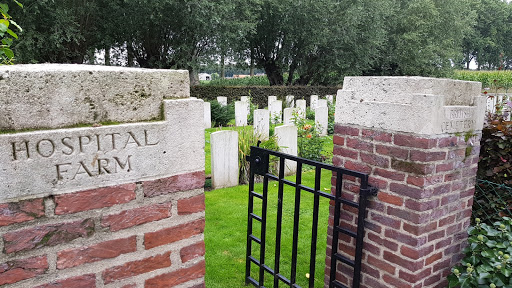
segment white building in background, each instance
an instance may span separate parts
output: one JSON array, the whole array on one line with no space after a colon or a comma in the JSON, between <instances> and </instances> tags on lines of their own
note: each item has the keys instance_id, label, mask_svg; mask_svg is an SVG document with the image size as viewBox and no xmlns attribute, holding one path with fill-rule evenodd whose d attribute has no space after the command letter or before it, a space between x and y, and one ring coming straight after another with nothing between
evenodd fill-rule
<instances>
[{"instance_id":1,"label":"white building in background","mask_svg":"<svg viewBox=\"0 0 512 288\"><path fill-rule=\"evenodd\" d=\"M204 73L199 73L198 76L199 76L199 80L202 81L208 81L212 80L212 76L210 74Z\"/></svg>"}]
</instances>

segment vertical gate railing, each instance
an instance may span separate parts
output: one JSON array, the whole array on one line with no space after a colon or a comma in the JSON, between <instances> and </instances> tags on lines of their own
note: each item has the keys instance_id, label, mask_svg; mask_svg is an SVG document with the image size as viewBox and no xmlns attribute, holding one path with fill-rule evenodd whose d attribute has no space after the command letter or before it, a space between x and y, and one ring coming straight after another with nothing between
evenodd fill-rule
<instances>
[{"instance_id":1,"label":"vertical gate railing","mask_svg":"<svg viewBox=\"0 0 512 288\"><path fill-rule=\"evenodd\" d=\"M353 288L359 288L364 231L364 225L368 197L377 193L377 189L368 184L368 175L366 174L290 155L253 146L249 157L250 169L246 262L246 284L252 284L257 287L264 287L265 273L272 275L274 287L278 288L280 283L290 287L301 288L297 284L297 254L299 234L299 216L301 191L307 191L314 195L312 230L309 275L309 288L314 287L315 264L320 196L334 201L334 220L329 281L329 287L347 287L336 280L336 269L338 261L353 268ZM295 204L293 216L293 236L290 279L282 275L280 270L281 252L281 234L283 214L283 196L284 184L295 188ZM272 269L265 260L268 200L269 196L268 189L269 180L278 181L278 191L275 256ZM340 210L342 204L358 209L357 231L351 231L340 226ZM358 202L347 200L342 197L343 176L347 175L359 179L360 186ZM355 250L353 260L337 252L338 248L339 232L355 239ZM321 175L322 169L327 170L336 176L336 187L334 195L320 191ZM315 172L315 187L310 187L302 185L302 169L304 165L314 166ZM285 160L297 162L296 182L285 179ZM277 157L279 162L279 174L275 175L269 172L270 155ZM256 175L263 176L263 189L262 194L254 192L254 179ZM257 216L254 212L254 197L262 200L262 214ZM261 233L259 237L253 234L253 220L261 223ZM251 277L251 262L258 266L257 277ZM260 245L259 256L252 255L253 244Z\"/></svg>"}]
</instances>

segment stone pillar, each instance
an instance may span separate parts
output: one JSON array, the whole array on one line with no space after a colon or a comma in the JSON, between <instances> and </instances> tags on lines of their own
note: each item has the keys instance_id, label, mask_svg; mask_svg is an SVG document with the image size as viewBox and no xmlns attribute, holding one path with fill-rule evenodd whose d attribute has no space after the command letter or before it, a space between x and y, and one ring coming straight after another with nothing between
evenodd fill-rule
<instances>
[{"instance_id":1,"label":"stone pillar","mask_svg":"<svg viewBox=\"0 0 512 288\"><path fill-rule=\"evenodd\" d=\"M282 123L282 101L273 101L269 108L270 114L271 119L270 119L273 124L277 124Z\"/></svg>"},{"instance_id":2,"label":"stone pillar","mask_svg":"<svg viewBox=\"0 0 512 288\"><path fill-rule=\"evenodd\" d=\"M205 129L211 128L211 106L210 102L206 102L205 100L204 105L204 119Z\"/></svg>"},{"instance_id":3,"label":"stone pillar","mask_svg":"<svg viewBox=\"0 0 512 288\"><path fill-rule=\"evenodd\" d=\"M297 156L298 151L297 144L297 139L298 135L297 131L297 127L293 125L284 125L275 128L275 134L277 138L278 142L278 146L282 147L281 152ZM297 164L295 161L285 160L285 176L292 175L296 173L297 168Z\"/></svg>"},{"instance_id":4,"label":"stone pillar","mask_svg":"<svg viewBox=\"0 0 512 288\"><path fill-rule=\"evenodd\" d=\"M258 110L254 110L254 126L253 124L254 133L258 138L259 140L264 141L269 139L269 111L265 109L256 109Z\"/></svg>"},{"instance_id":5,"label":"stone pillar","mask_svg":"<svg viewBox=\"0 0 512 288\"><path fill-rule=\"evenodd\" d=\"M320 106L315 109L315 120L316 126L320 136L325 136L327 135L328 125L328 109L329 108Z\"/></svg>"},{"instance_id":6,"label":"stone pillar","mask_svg":"<svg viewBox=\"0 0 512 288\"><path fill-rule=\"evenodd\" d=\"M0 287L167 287L179 285L203 287L205 269L204 224L204 106L202 100L189 98L189 72L164 69L143 69L86 65L16 65L0 67L0 75L4 76L0 93L0 210Z\"/></svg>"},{"instance_id":7,"label":"stone pillar","mask_svg":"<svg viewBox=\"0 0 512 288\"><path fill-rule=\"evenodd\" d=\"M218 103L222 106L227 106L227 97L220 96L218 97L217 98Z\"/></svg>"},{"instance_id":8,"label":"stone pillar","mask_svg":"<svg viewBox=\"0 0 512 288\"><path fill-rule=\"evenodd\" d=\"M235 125L238 126L247 126L248 110L247 106L249 106L247 102L240 101L236 101L235 104Z\"/></svg>"},{"instance_id":9,"label":"stone pillar","mask_svg":"<svg viewBox=\"0 0 512 288\"><path fill-rule=\"evenodd\" d=\"M298 109L299 115L300 117L305 118L306 114L306 100L296 100L296 108Z\"/></svg>"},{"instance_id":10,"label":"stone pillar","mask_svg":"<svg viewBox=\"0 0 512 288\"><path fill-rule=\"evenodd\" d=\"M211 162L212 188L216 189L221 188L237 186L238 184L239 171L238 162L238 131L220 131L212 133L210 137L211 151Z\"/></svg>"},{"instance_id":11,"label":"stone pillar","mask_svg":"<svg viewBox=\"0 0 512 288\"><path fill-rule=\"evenodd\" d=\"M272 103L275 101L277 101L277 97L275 96L268 96L268 103L267 107L269 111L271 108Z\"/></svg>"},{"instance_id":12,"label":"stone pillar","mask_svg":"<svg viewBox=\"0 0 512 288\"><path fill-rule=\"evenodd\" d=\"M310 98L310 109L312 110L316 109L318 100L318 95L311 95Z\"/></svg>"},{"instance_id":13,"label":"stone pillar","mask_svg":"<svg viewBox=\"0 0 512 288\"><path fill-rule=\"evenodd\" d=\"M298 111L294 108L286 108L284 109L283 118L283 124L286 125L294 125L294 121L293 121L295 116L293 115L295 111L296 112Z\"/></svg>"},{"instance_id":14,"label":"stone pillar","mask_svg":"<svg viewBox=\"0 0 512 288\"><path fill-rule=\"evenodd\" d=\"M472 211L473 196L485 108L485 98L480 96L481 83L418 77L345 77L343 90L338 91L336 106L336 119L333 164L370 174L370 183L379 188L378 196L370 200L367 216L362 263L362 287L429 287L447 287L446 276L450 273L450 269L462 258ZM355 229L356 213L346 207L341 210L341 225L351 230ZM351 286L350 269L339 262L337 269L337 278L346 285ZM344 194L349 199L357 198L357 190L348 176L344 181ZM339 244L341 252L350 255L353 243L342 237ZM328 235L332 235L331 227Z\"/></svg>"}]
</instances>

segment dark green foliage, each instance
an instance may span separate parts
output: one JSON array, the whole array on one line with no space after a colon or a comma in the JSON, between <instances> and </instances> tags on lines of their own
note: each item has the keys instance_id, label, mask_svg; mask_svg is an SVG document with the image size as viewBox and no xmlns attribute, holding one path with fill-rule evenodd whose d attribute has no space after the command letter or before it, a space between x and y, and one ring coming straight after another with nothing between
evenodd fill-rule
<instances>
[{"instance_id":1,"label":"dark green foliage","mask_svg":"<svg viewBox=\"0 0 512 288\"><path fill-rule=\"evenodd\" d=\"M306 109L306 119L315 121L315 111L311 109L308 106Z\"/></svg>"},{"instance_id":2,"label":"dark green foliage","mask_svg":"<svg viewBox=\"0 0 512 288\"><path fill-rule=\"evenodd\" d=\"M466 257L462 260L460 265L455 266L452 270L452 274L448 275L449 285L450 288L455 287L467 288L488 287L494 288L499 287L512 287L512 228L512 221L509 217L504 217L491 226L484 223L480 223L480 219L476 219L476 225L469 228L468 231L469 236L468 241L468 245L464 250Z\"/></svg>"},{"instance_id":3,"label":"dark green foliage","mask_svg":"<svg viewBox=\"0 0 512 288\"><path fill-rule=\"evenodd\" d=\"M336 95L337 91L342 88L340 87L308 86L276 86L232 87L207 86L192 86L190 92L192 97L196 97L203 100L208 101L216 100L218 96L224 96L228 98L228 103L239 101L241 96L251 95L251 99L253 104L261 108L267 107L268 101L268 96L273 95L284 101L286 95L294 95L296 100L299 99L305 99L309 104L309 99L310 95L317 95L321 96L328 95Z\"/></svg>"},{"instance_id":4,"label":"dark green foliage","mask_svg":"<svg viewBox=\"0 0 512 288\"><path fill-rule=\"evenodd\" d=\"M211 117L212 125L216 127L220 127L227 126L229 122L235 118L234 105L232 102L230 105L224 106L220 105L217 101L212 101L211 104Z\"/></svg>"},{"instance_id":5,"label":"dark green foliage","mask_svg":"<svg viewBox=\"0 0 512 288\"><path fill-rule=\"evenodd\" d=\"M489 115L487 124L482 131L480 158L478 170L478 178L488 180L500 184L512 186L512 121L505 121L501 113L497 113L492 115Z\"/></svg>"},{"instance_id":6,"label":"dark green foliage","mask_svg":"<svg viewBox=\"0 0 512 288\"><path fill-rule=\"evenodd\" d=\"M485 223L491 224L504 216L512 217L512 188L502 184L499 184L480 179L475 187L475 191L472 210L472 218L480 218Z\"/></svg>"},{"instance_id":7,"label":"dark green foliage","mask_svg":"<svg viewBox=\"0 0 512 288\"><path fill-rule=\"evenodd\" d=\"M328 103L328 127L327 131L328 135L332 135L334 134L335 118L335 108L336 108L334 103Z\"/></svg>"},{"instance_id":8,"label":"dark green foliage","mask_svg":"<svg viewBox=\"0 0 512 288\"><path fill-rule=\"evenodd\" d=\"M238 78L228 79L222 79L222 78L209 81L203 81L202 80L201 85L208 86L268 86L270 85L267 77L263 76L255 76L253 77Z\"/></svg>"},{"instance_id":9,"label":"dark green foliage","mask_svg":"<svg viewBox=\"0 0 512 288\"><path fill-rule=\"evenodd\" d=\"M298 156L304 158L316 161L323 162L327 160L327 156L324 150L324 143L326 139L320 136L315 123L311 124L307 124L308 122L307 120L299 117L295 113L294 123L298 130L297 146L298 148Z\"/></svg>"}]
</instances>

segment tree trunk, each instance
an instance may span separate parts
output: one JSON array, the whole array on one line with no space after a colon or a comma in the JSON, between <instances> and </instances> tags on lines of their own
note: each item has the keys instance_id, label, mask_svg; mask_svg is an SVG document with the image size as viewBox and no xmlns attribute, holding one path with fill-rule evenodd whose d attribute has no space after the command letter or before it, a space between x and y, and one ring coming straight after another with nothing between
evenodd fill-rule
<instances>
[{"instance_id":1,"label":"tree trunk","mask_svg":"<svg viewBox=\"0 0 512 288\"><path fill-rule=\"evenodd\" d=\"M95 64L95 52L94 50L90 50L89 52L88 50L88 64L93 64L91 65Z\"/></svg>"},{"instance_id":2,"label":"tree trunk","mask_svg":"<svg viewBox=\"0 0 512 288\"><path fill-rule=\"evenodd\" d=\"M284 83L283 78L283 74L279 66L274 63L276 62L268 62L270 63L265 63L264 67L265 71L266 74L271 86L278 85L283 85Z\"/></svg>"},{"instance_id":3,"label":"tree trunk","mask_svg":"<svg viewBox=\"0 0 512 288\"><path fill-rule=\"evenodd\" d=\"M290 66L288 78L286 84L287 86L292 85L293 78L296 67L297 66L295 61L294 60Z\"/></svg>"},{"instance_id":4,"label":"tree trunk","mask_svg":"<svg viewBox=\"0 0 512 288\"><path fill-rule=\"evenodd\" d=\"M190 67L190 65L188 71L189 69L190 86L198 86L200 84L199 79L198 72L194 67Z\"/></svg>"},{"instance_id":5,"label":"tree trunk","mask_svg":"<svg viewBox=\"0 0 512 288\"><path fill-rule=\"evenodd\" d=\"M220 70L221 70L220 73L220 78L223 79L225 78L225 58L224 53L221 53L221 57L220 64L221 65Z\"/></svg>"},{"instance_id":6,"label":"tree trunk","mask_svg":"<svg viewBox=\"0 0 512 288\"><path fill-rule=\"evenodd\" d=\"M255 67L255 63L253 55L253 49L251 49L250 62L250 76L253 77L254 75Z\"/></svg>"},{"instance_id":7,"label":"tree trunk","mask_svg":"<svg viewBox=\"0 0 512 288\"><path fill-rule=\"evenodd\" d=\"M105 48L105 65L107 66L111 66L110 48L109 46L108 46L106 47Z\"/></svg>"},{"instance_id":8,"label":"tree trunk","mask_svg":"<svg viewBox=\"0 0 512 288\"><path fill-rule=\"evenodd\" d=\"M133 67L134 65L134 57L133 48L131 44L132 43L127 42L127 66L129 67Z\"/></svg>"}]
</instances>

